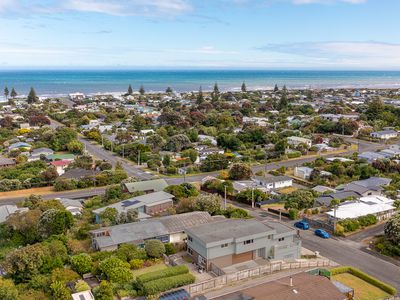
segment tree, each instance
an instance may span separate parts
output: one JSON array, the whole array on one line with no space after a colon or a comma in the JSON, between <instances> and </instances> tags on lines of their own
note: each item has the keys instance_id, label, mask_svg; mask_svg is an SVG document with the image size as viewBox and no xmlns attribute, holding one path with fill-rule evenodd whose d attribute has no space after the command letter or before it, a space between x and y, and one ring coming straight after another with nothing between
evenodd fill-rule
<instances>
[{"instance_id":1,"label":"tree","mask_svg":"<svg viewBox=\"0 0 400 300\"><path fill-rule=\"evenodd\" d=\"M278 110L283 110L287 109L288 105L288 101L286 92L285 91L282 95L278 104Z\"/></svg>"},{"instance_id":2,"label":"tree","mask_svg":"<svg viewBox=\"0 0 400 300\"><path fill-rule=\"evenodd\" d=\"M22 248L16 249L7 254L4 264L4 268L6 272L14 278L21 281L28 280L34 275L38 274L39 270L43 263L46 253L46 249L43 245L39 244L34 244Z\"/></svg>"},{"instance_id":3,"label":"tree","mask_svg":"<svg viewBox=\"0 0 400 300\"><path fill-rule=\"evenodd\" d=\"M214 194L206 195L200 194L195 200L193 204L193 210L196 211L204 211L208 212L212 215L214 215L221 211L221 204L222 198L218 195Z\"/></svg>"},{"instance_id":4,"label":"tree","mask_svg":"<svg viewBox=\"0 0 400 300\"><path fill-rule=\"evenodd\" d=\"M10 95L12 99L13 99L18 95L15 89L13 87L10 94Z\"/></svg>"},{"instance_id":5,"label":"tree","mask_svg":"<svg viewBox=\"0 0 400 300\"><path fill-rule=\"evenodd\" d=\"M130 208L132 209L128 209L126 213L127 223L130 223L138 221L138 211L136 209Z\"/></svg>"},{"instance_id":6,"label":"tree","mask_svg":"<svg viewBox=\"0 0 400 300\"><path fill-rule=\"evenodd\" d=\"M7 86L4 88L4 95L6 99L7 100L8 100L9 92L9 90Z\"/></svg>"},{"instance_id":7,"label":"tree","mask_svg":"<svg viewBox=\"0 0 400 300\"><path fill-rule=\"evenodd\" d=\"M160 258L164 253L165 255L165 247L163 243L160 240L154 239L150 240L146 240L145 243L145 249L148 256L154 258Z\"/></svg>"},{"instance_id":8,"label":"tree","mask_svg":"<svg viewBox=\"0 0 400 300\"><path fill-rule=\"evenodd\" d=\"M223 133L217 137L217 141L218 145L219 146L225 149L228 149L234 151L239 150L239 149L241 145L241 141L235 136L231 134Z\"/></svg>"},{"instance_id":9,"label":"tree","mask_svg":"<svg viewBox=\"0 0 400 300\"><path fill-rule=\"evenodd\" d=\"M108 223L112 224L112 225L117 223L118 211L114 208L109 207L100 213L100 217L103 223Z\"/></svg>"},{"instance_id":10,"label":"tree","mask_svg":"<svg viewBox=\"0 0 400 300\"><path fill-rule=\"evenodd\" d=\"M73 226L74 220L72 214L68 211L64 210L50 209L43 213L39 220L38 225L39 232L43 238L47 238L53 235L62 234L64 233Z\"/></svg>"},{"instance_id":11,"label":"tree","mask_svg":"<svg viewBox=\"0 0 400 300\"><path fill-rule=\"evenodd\" d=\"M191 163L195 163L197 159L198 155L198 154L197 150L193 149L189 149L182 151L181 156L181 157L185 158L189 158L191 162Z\"/></svg>"},{"instance_id":12,"label":"tree","mask_svg":"<svg viewBox=\"0 0 400 300\"><path fill-rule=\"evenodd\" d=\"M13 118L9 116L5 116L4 118L0 119L0 125L1 127L11 129L13 126Z\"/></svg>"},{"instance_id":13,"label":"tree","mask_svg":"<svg viewBox=\"0 0 400 300\"><path fill-rule=\"evenodd\" d=\"M132 274L130 271L130 264L114 256L112 256L100 262L99 267L102 272L106 277L106 278L112 282L117 283L125 283L132 279Z\"/></svg>"},{"instance_id":14,"label":"tree","mask_svg":"<svg viewBox=\"0 0 400 300\"><path fill-rule=\"evenodd\" d=\"M219 88L217 82L214 84L213 92L216 94L219 94L220 90L219 92Z\"/></svg>"},{"instance_id":15,"label":"tree","mask_svg":"<svg viewBox=\"0 0 400 300\"><path fill-rule=\"evenodd\" d=\"M140 95L144 95L145 94L145 90L143 85L141 85L139 91Z\"/></svg>"},{"instance_id":16,"label":"tree","mask_svg":"<svg viewBox=\"0 0 400 300\"><path fill-rule=\"evenodd\" d=\"M389 219L387 223L385 224L384 231L386 238L393 243L399 246L400 242L400 213L397 213Z\"/></svg>"},{"instance_id":17,"label":"tree","mask_svg":"<svg viewBox=\"0 0 400 300\"><path fill-rule=\"evenodd\" d=\"M46 116L42 115L34 115L29 118L29 121L28 121L31 126L39 126L50 125L51 123L49 119Z\"/></svg>"},{"instance_id":18,"label":"tree","mask_svg":"<svg viewBox=\"0 0 400 300\"><path fill-rule=\"evenodd\" d=\"M92 262L92 257L86 253L80 253L82 254L75 255L71 257L71 266L73 270L82 275L91 271L93 263Z\"/></svg>"},{"instance_id":19,"label":"tree","mask_svg":"<svg viewBox=\"0 0 400 300\"><path fill-rule=\"evenodd\" d=\"M291 208L300 210L309 208L313 207L315 198L314 194L310 191L304 190L298 190L282 197L285 203L285 209L287 209Z\"/></svg>"},{"instance_id":20,"label":"tree","mask_svg":"<svg viewBox=\"0 0 400 300\"><path fill-rule=\"evenodd\" d=\"M83 280L78 280L75 284L75 289L77 292L81 292L91 290L90 286Z\"/></svg>"},{"instance_id":21,"label":"tree","mask_svg":"<svg viewBox=\"0 0 400 300\"><path fill-rule=\"evenodd\" d=\"M52 294L54 299L63 300L70 300L71 298L70 290L65 286L65 283L58 281L54 281L50 286L51 292Z\"/></svg>"},{"instance_id":22,"label":"tree","mask_svg":"<svg viewBox=\"0 0 400 300\"><path fill-rule=\"evenodd\" d=\"M173 93L173 91L171 87L167 87L166 92L167 93Z\"/></svg>"},{"instance_id":23,"label":"tree","mask_svg":"<svg viewBox=\"0 0 400 300\"><path fill-rule=\"evenodd\" d=\"M131 85L129 85L128 88L127 94L130 95L134 94L133 93L133 90Z\"/></svg>"},{"instance_id":24,"label":"tree","mask_svg":"<svg viewBox=\"0 0 400 300\"><path fill-rule=\"evenodd\" d=\"M3 278L0 278L0 299L5 300L17 300L19 299L19 295L18 290L12 280Z\"/></svg>"},{"instance_id":25,"label":"tree","mask_svg":"<svg viewBox=\"0 0 400 300\"><path fill-rule=\"evenodd\" d=\"M241 86L241 90L244 94L245 93L247 92L247 88L245 82L243 82Z\"/></svg>"},{"instance_id":26,"label":"tree","mask_svg":"<svg viewBox=\"0 0 400 300\"><path fill-rule=\"evenodd\" d=\"M236 201L248 204L252 204L252 203L254 199L254 203L260 202L268 199L270 197L266 193L258 189L249 189L251 188L239 192L236 196Z\"/></svg>"},{"instance_id":27,"label":"tree","mask_svg":"<svg viewBox=\"0 0 400 300\"><path fill-rule=\"evenodd\" d=\"M84 150L84 144L81 142L75 139L76 140L71 140L67 145L67 150L75 154L82 154Z\"/></svg>"},{"instance_id":28,"label":"tree","mask_svg":"<svg viewBox=\"0 0 400 300\"><path fill-rule=\"evenodd\" d=\"M38 98L36 93L33 87L31 87L30 91L27 98L27 102L30 104L34 103L38 101Z\"/></svg>"},{"instance_id":29,"label":"tree","mask_svg":"<svg viewBox=\"0 0 400 300\"><path fill-rule=\"evenodd\" d=\"M80 275L73 271L73 270L65 268L55 268L51 273L51 281L54 282L58 281L64 283L74 281L80 278Z\"/></svg>"},{"instance_id":30,"label":"tree","mask_svg":"<svg viewBox=\"0 0 400 300\"><path fill-rule=\"evenodd\" d=\"M38 209L34 209L24 213L18 213L10 215L7 220L6 224L13 228L23 239L24 244L32 244L36 242L39 238L37 229L37 225L42 213L42 211Z\"/></svg>"},{"instance_id":31,"label":"tree","mask_svg":"<svg viewBox=\"0 0 400 300\"><path fill-rule=\"evenodd\" d=\"M94 295L96 300L112 300L114 299L112 286L108 281L102 280L99 286L94 289Z\"/></svg>"},{"instance_id":32,"label":"tree","mask_svg":"<svg viewBox=\"0 0 400 300\"><path fill-rule=\"evenodd\" d=\"M149 144L154 151L157 152L164 147L165 143L165 140L158 134L154 134L146 138L146 143Z\"/></svg>"},{"instance_id":33,"label":"tree","mask_svg":"<svg viewBox=\"0 0 400 300\"><path fill-rule=\"evenodd\" d=\"M139 114L137 114L133 116L132 121L132 125L135 130L139 132L140 130L144 129L147 123L146 124L146 119L141 115Z\"/></svg>"},{"instance_id":34,"label":"tree","mask_svg":"<svg viewBox=\"0 0 400 300\"><path fill-rule=\"evenodd\" d=\"M252 177L252 172L251 168L247 165L246 164L236 163L237 164L233 164L229 171L229 178L233 180L241 180L250 179L251 175Z\"/></svg>"},{"instance_id":35,"label":"tree","mask_svg":"<svg viewBox=\"0 0 400 300\"><path fill-rule=\"evenodd\" d=\"M277 83L276 85L275 83L274 92L278 92L279 90Z\"/></svg>"},{"instance_id":36,"label":"tree","mask_svg":"<svg viewBox=\"0 0 400 300\"><path fill-rule=\"evenodd\" d=\"M191 143L189 138L184 134L177 134L179 135L175 135L170 138L166 146L166 148L170 151L179 152L183 149L190 147Z\"/></svg>"},{"instance_id":37,"label":"tree","mask_svg":"<svg viewBox=\"0 0 400 300\"><path fill-rule=\"evenodd\" d=\"M227 168L229 164L229 160L228 159L224 154L215 153L207 156L205 160L203 160L200 166L200 169L204 172L208 172L225 169Z\"/></svg>"},{"instance_id":38,"label":"tree","mask_svg":"<svg viewBox=\"0 0 400 300\"><path fill-rule=\"evenodd\" d=\"M202 88L202 86L200 86L197 97L196 103L199 105L203 103L204 102L204 98Z\"/></svg>"}]
</instances>

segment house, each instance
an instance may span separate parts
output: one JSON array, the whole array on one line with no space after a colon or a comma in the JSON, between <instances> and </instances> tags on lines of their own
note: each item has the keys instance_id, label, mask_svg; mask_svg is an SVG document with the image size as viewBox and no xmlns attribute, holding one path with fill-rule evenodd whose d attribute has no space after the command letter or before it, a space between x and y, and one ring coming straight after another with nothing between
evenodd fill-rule
<instances>
[{"instance_id":1,"label":"house","mask_svg":"<svg viewBox=\"0 0 400 300\"><path fill-rule=\"evenodd\" d=\"M51 149L43 147L35 149L34 148L31 152L30 156L28 157L28 161L33 161L40 160L42 156L46 157L54 154L54 151Z\"/></svg>"},{"instance_id":2,"label":"house","mask_svg":"<svg viewBox=\"0 0 400 300\"><path fill-rule=\"evenodd\" d=\"M287 138L287 140L288 144L295 147L301 144L304 144L311 148L312 144L312 140L310 139L295 136L291 136Z\"/></svg>"},{"instance_id":3,"label":"house","mask_svg":"<svg viewBox=\"0 0 400 300\"><path fill-rule=\"evenodd\" d=\"M211 145L216 146L217 146L217 141L214 137L206 135L200 135L202 134L198 135L198 137L199 141L204 142L208 141Z\"/></svg>"},{"instance_id":4,"label":"house","mask_svg":"<svg viewBox=\"0 0 400 300\"><path fill-rule=\"evenodd\" d=\"M64 174L65 173L65 169L69 166L68 165L72 163L72 161L68 160L58 160L50 162L50 166L51 165L56 168L56 170L59 176Z\"/></svg>"},{"instance_id":5,"label":"house","mask_svg":"<svg viewBox=\"0 0 400 300\"><path fill-rule=\"evenodd\" d=\"M79 168L74 168L76 169L71 169L64 172L60 177L60 178L69 179L73 179L80 180L86 178L93 177L100 172L96 170L90 170Z\"/></svg>"},{"instance_id":6,"label":"house","mask_svg":"<svg viewBox=\"0 0 400 300\"><path fill-rule=\"evenodd\" d=\"M353 115L333 114L320 114L319 117L324 120L333 122L337 122L341 119L352 120L354 121L358 119L359 117L360 116L355 114Z\"/></svg>"},{"instance_id":7,"label":"house","mask_svg":"<svg viewBox=\"0 0 400 300\"><path fill-rule=\"evenodd\" d=\"M11 167L16 165L16 163L13 159L4 157L5 156L0 155L0 168L2 168Z\"/></svg>"},{"instance_id":8,"label":"house","mask_svg":"<svg viewBox=\"0 0 400 300\"><path fill-rule=\"evenodd\" d=\"M96 217L96 222L99 223L101 222L100 214L108 208L115 208L119 214L127 211L130 209L134 209L138 211L139 215L139 219L146 218L164 212L169 208L173 207L173 201L174 195L170 194L162 191L151 193L144 195L135 197L125 200L94 210L93 211Z\"/></svg>"},{"instance_id":9,"label":"house","mask_svg":"<svg viewBox=\"0 0 400 300\"><path fill-rule=\"evenodd\" d=\"M11 144L8 148L9 153L10 151L19 150L24 151L28 151L33 147L29 144L24 142L18 142Z\"/></svg>"},{"instance_id":10,"label":"house","mask_svg":"<svg viewBox=\"0 0 400 300\"><path fill-rule=\"evenodd\" d=\"M358 158L367 160L370 164L371 163L377 160L381 160L389 157L387 156L389 155L379 152L375 152L365 151L367 152L363 152L359 154L358 153Z\"/></svg>"},{"instance_id":11,"label":"house","mask_svg":"<svg viewBox=\"0 0 400 300\"><path fill-rule=\"evenodd\" d=\"M314 169L309 167L295 167L294 172L294 176L297 177L304 179L309 179L311 174Z\"/></svg>"},{"instance_id":12,"label":"house","mask_svg":"<svg viewBox=\"0 0 400 300\"><path fill-rule=\"evenodd\" d=\"M65 208L68 211L74 216L77 216L81 214L83 207L81 200L64 198L56 198Z\"/></svg>"},{"instance_id":13,"label":"house","mask_svg":"<svg viewBox=\"0 0 400 300\"><path fill-rule=\"evenodd\" d=\"M263 176L255 176L253 179L256 183L264 187L268 190L274 190L292 186L293 184L293 179L287 176L267 176L269 177Z\"/></svg>"},{"instance_id":14,"label":"house","mask_svg":"<svg viewBox=\"0 0 400 300\"><path fill-rule=\"evenodd\" d=\"M185 230L194 226L198 226L202 224L211 223L222 217L213 217L207 212L191 212L188 213L173 215L136 222L101 228L91 231L93 248L102 251L111 251L117 249L119 245L126 243L133 244L143 247L146 240L153 239L158 239L165 243L182 244L186 239Z\"/></svg>"},{"instance_id":15,"label":"house","mask_svg":"<svg viewBox=\"0 0 400 300\"><path fill-rule=\"evenodd\" d=\"M137 182L123 183L122 186L124 191L129 193L140 192L150 193L163 191L168 185L168 183L163 179L156 179L154 180L150 180Z\"/></svg>"},{"instance_id":16,"label":"house","mask_svg":"<svg viewBox=\"0 0 400 300\"><path fill-rule=\"evenodd\" d=\"M318 275L314 275L304 272L296 274L249 287L227 294L212 298L216 300L279 300L283 299L288 300L343 300L352 299L347 297L347 293L352 290L347 288L345 291L341 291L335 284L335 282L326 277Z\"/></svg>"},{"instance_id":17,"label":"house","mask_svg":"<svg viewBox=\"0 0 400 300\"><path fill-rule=\"evenodd\" d=\"M394 130L385 130L381 131L373 132L369 135L374 138L386 140L390 139L395 138L398 136L398 132Z\"/></svg>"},{"instance_id":18,"label":"house","mask_svg":"<svg viewBox=\"0 0 400 300\"><path fill-rule=\"evenodd\" d=\"M15 205L4 205L0 206L0 224L6 221L8 217L12 214L20 212L24 212L28 210L28 208L19 208Z\"/></svg>"},{"instance_id":19,"label":"house","mask_svg":"<svg viewBox=\"0 0 400 300\"><path fill-rule=\"evenodd\" d=\"M275 222L264 223L254 219L226 219L215 223L198 225L198 226L186 229L187 237L187 252L199 266L209 271L214 265L221 269L236 264L254 260L258 258L283 260L284 259L295 259L300 258L301 242L297 237L296 229L290 228L283 224Z\"/></svg>"},{"instance_id":20,"label":"house","mask_svg":"<svg viewBox=\"0 0 400 300\"><path fill-rule=\"evenodd\" d=\"M86 290L88 291L79 292L71 294L73 300L93 300L95 299L91 291L90 290Z\"/></svg>"},{"instance_id":21,"label":"house","mask_svg":"<svg viewBox=\"0 0 400 300\"><path fill-rule=\"evenodd\" d=\"M245 180L241 181L233 181L233 188L235 192L239 192L250 189L257 189L267 193L270 191L267 187L263 186L252 180Z\"/></svg>"},{"instance_id":22,"label":"house","mask_svg":"<svg viewBox=\"0 0 400 300\"><path fill-rule=\"evenodd\" d=\"M337 199L342 201L350 198L354 199L358 199L362 197L375 195L381 197L384 187L390 184L391 179L387 178L377 177L372 177L364 180L354 181L350 183L343 186L338 187L335 191L329 194L322 195L316 199L316 205L326 206L330 206L330 204L333 199Z\"/></svg>"},{"instance_id":23,"label":"house","mask_svg":"<svg viewBox=\"0 0 400 300\"><path fill-rule=\"evenodd\" d=\"M347 201L342 203L334 210L328 211L326 214L333 220L340 220L350 218L352 219L371 214L376 216L379 221L385 220L389 218L396 212L396 208L393 206L394 200L381 196L372 195L372 196L361 197L358 201Z\"/></svg>"}]
</instances>

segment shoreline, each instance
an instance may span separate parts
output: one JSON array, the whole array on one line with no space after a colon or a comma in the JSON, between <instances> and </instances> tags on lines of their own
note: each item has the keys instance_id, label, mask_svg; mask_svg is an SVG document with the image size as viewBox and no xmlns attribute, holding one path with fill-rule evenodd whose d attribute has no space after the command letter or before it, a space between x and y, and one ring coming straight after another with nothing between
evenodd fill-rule
<instances>
[{"instance_id":1,"label":"shoreline","mask_svg":"<svg viewBox=\"0 0 400 300\"><path fill-rule=\"evenodd\" d=\"M316 87L316 85L312 86L308 85L291 86L287 85L288 90L302 91L307 90L319 91L332 89L337 90L343 89L352 90L400 90L400 82L395 84L377 84L365 85L361 84L331 85L323 85ZM82 93L89 97L110 95L115 96L121 96L127 93L124 91L103 91L105 92L94 91L85 93L71 88L71 92L67 93L38 93L38 96L44 98L69 98L69 94ZM247 86L247 92L253 92L262 91L269 92L273 90L275 86L268 86L264 87L258 86ZM225 93L231 92L234 93L241 92L241 88L240 87L224 88L220 88L220 92ZM149 90L145 93L149 95L156 94L166 94L165 90ZM176 93L196 93L199 91L190 89L182 90L172 89ZM26 98L28 94L19 94L15 99ZM0 94L0 102L5 102L6 100L4 96ZM203 89L203 92L207 93L211 93L213 89ZM133 92L137 94L137 91ZM282 86L279 87L281 90ZM34 86L35 89L38 89Z\"/></svg>"}]
</instances>

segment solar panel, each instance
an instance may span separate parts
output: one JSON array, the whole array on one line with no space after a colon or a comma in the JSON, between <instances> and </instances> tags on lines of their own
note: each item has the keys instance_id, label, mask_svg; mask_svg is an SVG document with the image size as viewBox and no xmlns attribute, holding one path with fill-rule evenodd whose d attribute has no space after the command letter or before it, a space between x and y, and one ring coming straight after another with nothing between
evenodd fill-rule
<instances>
[{"instance_id":1,"label":"solar panel","mask_svg":"<svg viewBox=\"0 0 400 300\"><path fill-rule=\"evenodd\" d=\"M127 201L123 201L122 204L123 207L127 207L140 203L140 201L136 200L125 200Z\"/></svg>"}]
</instances>

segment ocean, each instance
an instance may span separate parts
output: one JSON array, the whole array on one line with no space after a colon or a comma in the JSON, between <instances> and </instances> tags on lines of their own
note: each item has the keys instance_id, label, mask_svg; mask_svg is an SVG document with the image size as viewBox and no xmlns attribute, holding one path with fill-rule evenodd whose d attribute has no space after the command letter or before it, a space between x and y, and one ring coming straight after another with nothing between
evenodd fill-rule
<instances>
[{"instance_id":1,"label":"ocean","mask_svg":"<svg viewBox=\"0 0 400 300\"><path fill-rule=\"evenodd\" d=\"M0 87L1 91L6 85L10 91L13 86L19 95L26 95L31 87L34 87L38 95L49 95L60 96L75 92L81 92L86 94L105 93L114 93L125 92L130 84L137 91L142 84L146 91L164 91L169 86L178 92L189 91L197 91L201 85L204 91L211 90L216 81L221 90L239 90L242 82L246 82L248 89L272 89L276 83L281 87L285 84L289 88L396 88L400 88L400 71L289 71L239 70L14 70L2 70L0 74Z\"/></svg>"}]
</instances>

